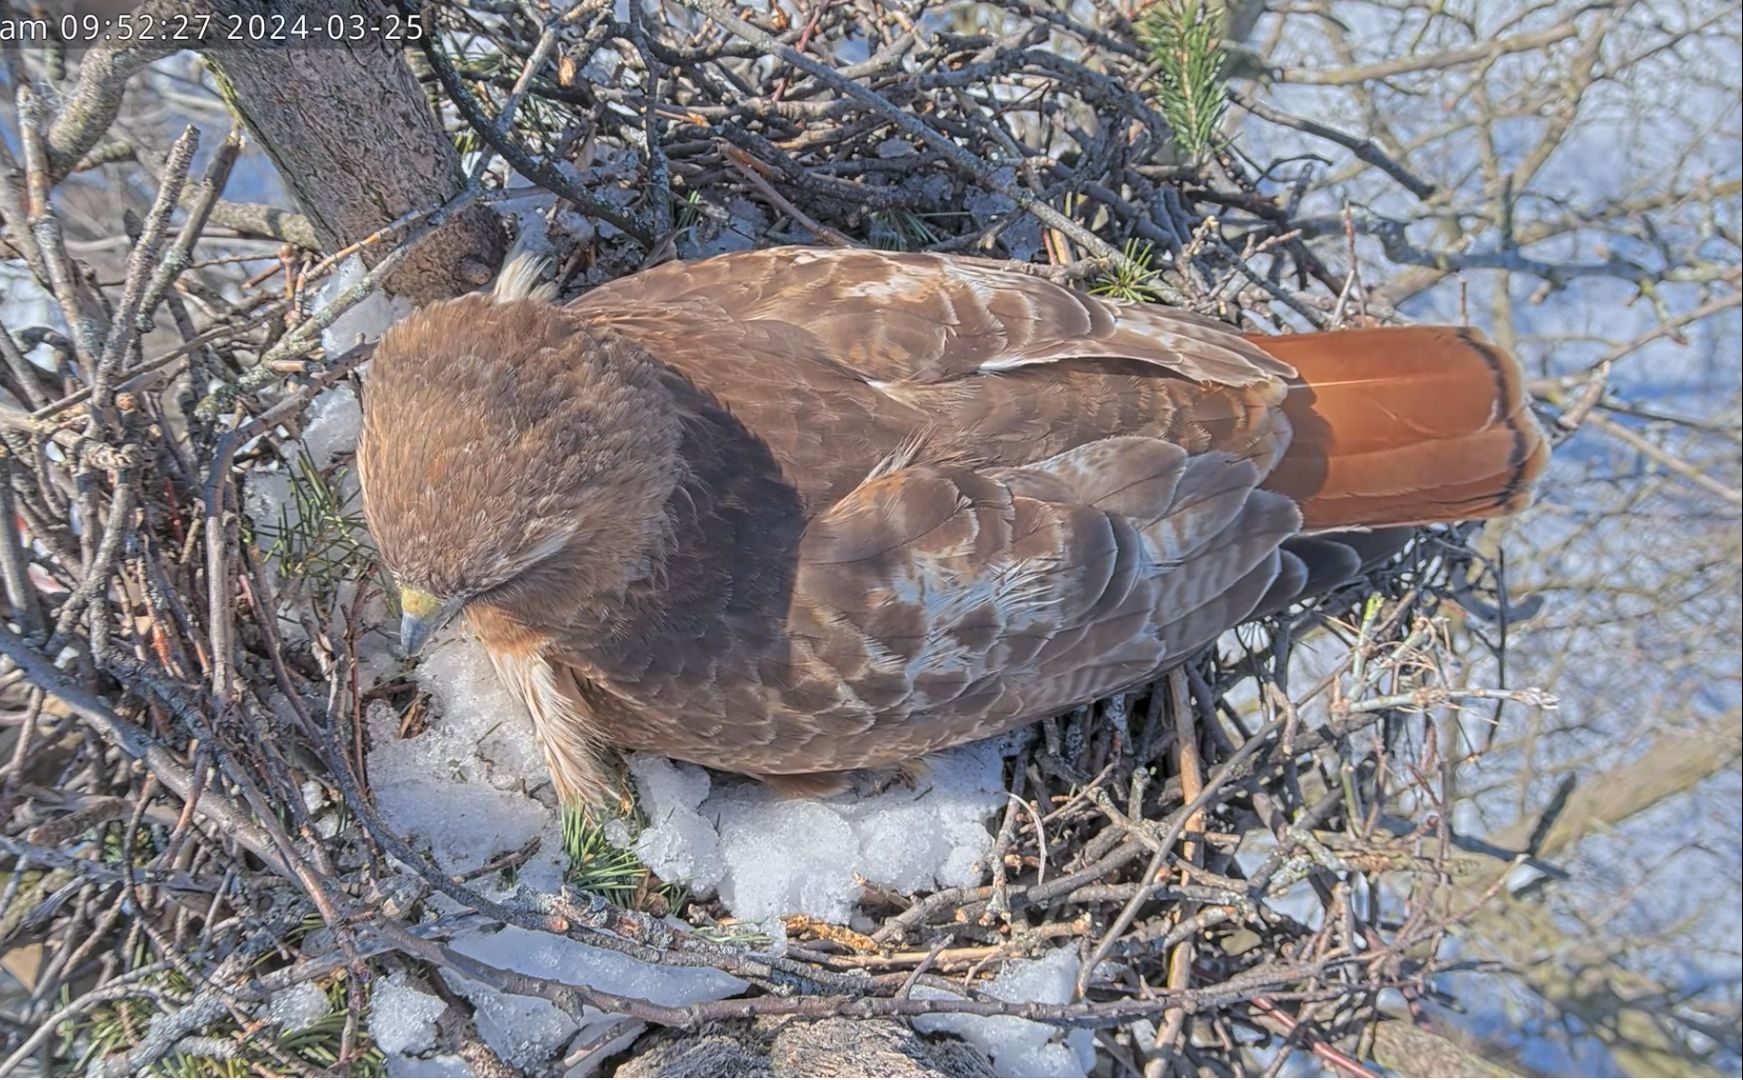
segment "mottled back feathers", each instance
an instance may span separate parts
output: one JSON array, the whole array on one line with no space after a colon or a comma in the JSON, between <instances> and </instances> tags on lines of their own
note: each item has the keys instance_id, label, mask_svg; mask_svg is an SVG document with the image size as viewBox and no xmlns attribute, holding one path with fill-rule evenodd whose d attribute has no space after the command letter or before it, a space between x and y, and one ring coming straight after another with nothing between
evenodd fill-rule
<instances>
[{"instance_id":1,"label":"mottled back feathers","mask_svg":"<svg viewBox=\"0 0 1743 1080\"><path fill-rule=\"evenodd\" d=\"M776 248L657 268L596 289L564 309L543 301L518 271L500 299L471 298L419 311L383 340L367 385L363 475L369 523L401 581L462 605L531 711L562 794L597 801L611 789L596 755L606 746L641 748L752 775L799 777L890 764L1019 725L1148 679L1244 619L1357 571L1374 552L1300 532L1483 516L1517 508L1542 464L1545 445L1523 404L1512 360L1463 331L1389 330L1252 341L1220 323L1160 307L1113 303L978 259Z\"/></svg>"}]
</instances>

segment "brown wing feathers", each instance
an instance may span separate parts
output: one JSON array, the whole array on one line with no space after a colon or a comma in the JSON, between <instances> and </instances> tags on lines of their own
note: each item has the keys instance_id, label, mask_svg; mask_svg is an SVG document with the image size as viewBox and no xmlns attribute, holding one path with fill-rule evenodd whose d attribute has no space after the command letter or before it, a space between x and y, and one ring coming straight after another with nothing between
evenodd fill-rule
<instances>
[{"instance_id":1,"label":"brown wing feathers","mask_svg":"<svg viewBox=\"0 0 1743 1080\"><path fill-rule=\"evenodd\" d=\"M777 248L658 268L595 289L559 314L536 299L505 299L557 328L546 361L593 381L544 396L499 392L535 384L483 322L422 313L422 336L384 339L365 399L369 416L427 423L453 395L422 398L424 382L483 387L463 404L481 424L519 424L534 405L556 409L634 390L638 411L583 416L564 442L502 459L494 485L436 469L414 438L375 448L390 465L366 470L365 494L378 540L406 536L396 574L445 601L444 584L500 585L478 624L487 647L531 672L520 687L540 729L565 795L605 790L589 751L555 735L654 750L755 775L808 774L889 764L1003 730L1150 678L1243 620L1333 586L1401 546L1409 525L1494 516L1522 507L1548 456L1512 359L1468 330L1392 328L1247 338L1222 323L1156 306L1114 303L973 259ZM616 545L526 532L520 519L553 499L572 520L619 525ZM554 543L570 543L536 590L481 579L498 567L549 563ZM506 520L490 544L441 531L446 523ZM671 466L659 492L630 486L647 460ZM602 464L578 480L543 467L569 459ZM396 348L417 379L386 379ZM526 551L489 551L527 533ZM568 683L539 675L559 664Z\"/></svg>"},{"instance_id":2,"label":"brown wing feathers","mask_svg":"<svg viewBox=\"0 0 1743 1080\"><path fill-rule=\"evenodd\" d=\"M1491 517L1515 511L1528 502L1531 484L1547 463L1548 446L1529 409L1517 362L1472 330L1447 327L1408 327L1349 330L1251 339L1298 371L1283 407L1294 428L1288 450L1264 486L1293 497L1302 507L1306 530L1442 522Z\"/></svg>"}]
</instances>

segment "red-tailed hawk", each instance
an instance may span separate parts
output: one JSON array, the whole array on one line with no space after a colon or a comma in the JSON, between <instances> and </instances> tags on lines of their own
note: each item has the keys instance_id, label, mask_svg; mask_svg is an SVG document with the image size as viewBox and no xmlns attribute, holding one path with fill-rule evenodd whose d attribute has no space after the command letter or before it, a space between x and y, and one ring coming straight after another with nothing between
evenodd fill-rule
<instances>
[{"instance_id":1,"label":"red-tailed hawk","mask_svg":"<svg viewBox=\"0 0 1743 1080\"><path fill-rule=\"evenodd\" d=\"M760 777L792 791L827 789L845 771L892 764L1027 723L1153 678L1244 619L1356 573L1370 534L1334 531L1488 517L1521 508L1549 453L1511 359L1470 331L1438 327L1369 329L1256 339L1187 312L1097 298L990 262L928 255L786 248L663 265L555 305L524 263L506 270L495 292L428 305L385 334L365 385L360 470L367 521L404 598L403 644L414 651L434 626L465 610L503 678L526 702L560 796L596 804L614 793L605 750L634 748Z\"/></svg>"}]
</instances>

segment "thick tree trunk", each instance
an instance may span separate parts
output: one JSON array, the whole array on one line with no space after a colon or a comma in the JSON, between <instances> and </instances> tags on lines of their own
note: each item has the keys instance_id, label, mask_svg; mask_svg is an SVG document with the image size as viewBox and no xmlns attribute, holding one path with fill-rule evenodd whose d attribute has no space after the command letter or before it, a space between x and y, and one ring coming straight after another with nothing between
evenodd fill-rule
<instances>
[{"instance_id":1,"label":"thick tree trunk","mask_svg":"<svg viewBox=\"0 0 1743 1080\"><path fill-rule=\"evenodd\" d=\"M233 106L276 166L324 250L333 251L360 240L407 213L442 203L464 190L459 155L438 122L402 54L402 45L371 31L355 41L331 42L313 37L290 41L242 40L208 44L205 52ZM488 282L502 259L505 242L499 218L487 207L474 204L419 244L387 282L389 290L420 302L459 294ZM361 16L370 27L392 8L369 0L196 0L197 7L214 13L226 28L229 16L301 17L324 26L329 17ZM380 254L366 249L365 262L373 262Z\"/></svg>"}]
</instances>

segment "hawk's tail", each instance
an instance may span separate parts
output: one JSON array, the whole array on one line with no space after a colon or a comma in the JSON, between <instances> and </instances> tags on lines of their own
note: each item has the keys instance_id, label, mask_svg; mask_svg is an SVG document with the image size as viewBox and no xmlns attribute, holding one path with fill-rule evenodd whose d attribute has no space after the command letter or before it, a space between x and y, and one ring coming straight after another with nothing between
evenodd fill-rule
<instances>
[{"instance_id":1,"label":"hawk's tail","mask_svg":"<svg viewBox=\"0 0 1743 1080\"><path fill-rule=\"evenodd\" d=\"M1254 338L1254 342L1299 372L1285 407L1294 429L1290 446L1265 485L1299 501L1307 530L1446 522L1502 515L1523 508L1548 459L1549 445L1531 412L1517 361L1472 330L1448 327L1401 327L1362 329Z\"/></svg>"}]
</instances>

